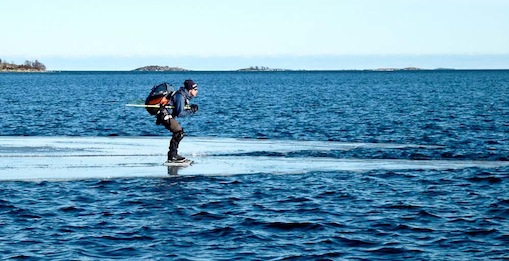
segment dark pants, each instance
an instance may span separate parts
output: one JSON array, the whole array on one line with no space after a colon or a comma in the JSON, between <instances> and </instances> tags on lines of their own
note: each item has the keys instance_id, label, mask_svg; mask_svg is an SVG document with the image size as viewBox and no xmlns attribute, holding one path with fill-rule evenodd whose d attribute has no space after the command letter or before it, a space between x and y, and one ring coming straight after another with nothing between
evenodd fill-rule
<instances>
[{"instance_id":1,"label":"dark pants","mask_svg":"<svg viewBox=\"0 0 509 261\"><path fill-rule=\"evenodd\" d=\"M172 132L172 138L170 141L168 156L169 160L177 156L178 149L180 141L184 138L184 133L183 129L177 121L173 118L172 118L167 121L162 121L162 123L165 127L167 129Z\"/></svg>"}]
</instances>

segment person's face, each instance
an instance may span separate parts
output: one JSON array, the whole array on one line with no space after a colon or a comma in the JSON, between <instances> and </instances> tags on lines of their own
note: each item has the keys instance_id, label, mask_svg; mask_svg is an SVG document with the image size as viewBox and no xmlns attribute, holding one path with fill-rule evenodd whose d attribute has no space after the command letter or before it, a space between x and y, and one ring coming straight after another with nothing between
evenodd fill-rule
<instances>
[{"instance_id":1,"label":"person's face","mask_svg":"<svg viewBox=\"0 0 509 261\"><path fill-rule=\"evenodd\" d=\"M192 89L189 91L189 92L192 97L193 97L197 96L198 92L198 88L196 87Z\"/></svg>"}]
</instances>

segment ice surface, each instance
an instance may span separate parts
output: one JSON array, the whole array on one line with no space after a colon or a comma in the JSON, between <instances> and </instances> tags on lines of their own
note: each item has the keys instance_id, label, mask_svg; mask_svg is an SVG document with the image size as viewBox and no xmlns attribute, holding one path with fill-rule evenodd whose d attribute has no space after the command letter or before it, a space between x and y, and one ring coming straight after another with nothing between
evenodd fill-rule
<instances>
[{"instance_id":1,"label":"ice surface","mask_svg":"<svg viewBox=\"0 0 509 261\"><path fill-rule=\"evenodd\" d=\"M509 166L509 162L499 161L414 160L400 159L351 159L270 156L270 152L283 153L302 151L314 151L349 150L357 148L412 148L435 149L440 147L410 144L350 143L315 141L295 141L216 138L202 138L188 137L181 143L180 154L194 160L193 166L183 168L168 167L161 165L166 159L169 139L165 137L0 137L0 180L55 180L132 177L167 177L171 175L231 175L260 173L289 174L304 173L316 171L345 171L362 172L380 169L388 170L427 169L435 170L474 167L492 168L502 166ZM256 152L263 152L257 156Z\"/></svg>"}]
</instances>

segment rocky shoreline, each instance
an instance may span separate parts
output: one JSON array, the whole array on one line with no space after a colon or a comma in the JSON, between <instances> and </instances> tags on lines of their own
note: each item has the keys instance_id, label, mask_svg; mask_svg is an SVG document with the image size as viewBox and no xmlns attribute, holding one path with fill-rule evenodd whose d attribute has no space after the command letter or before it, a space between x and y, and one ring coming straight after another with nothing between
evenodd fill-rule
<instances>
[{"instance_id":1,"label":"rocky shoreline","mask_svg":"<svg viewBox=\"0 0 509 261\"><path fill-rule=\"evenodd\" d=\"M46 70L42 70L26 69L0 69L0 72L21 72L19 73L26 72L35 72L33 73L40 72L46 72Z\"/></svg>"}]
</instances>

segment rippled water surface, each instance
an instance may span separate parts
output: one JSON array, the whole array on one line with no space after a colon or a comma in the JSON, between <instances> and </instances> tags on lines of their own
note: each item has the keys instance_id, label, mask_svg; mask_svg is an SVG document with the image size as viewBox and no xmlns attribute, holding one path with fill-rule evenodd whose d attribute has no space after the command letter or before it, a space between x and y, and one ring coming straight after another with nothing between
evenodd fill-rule
<instances>
[{"instance_id":1,"label":"rippled water surface","mask_svg":"<svg viewBox=\"0 0 509 261\"><path fill-rule=\"evenodd\" d=\"M0 73L0 135L15 138L14 146L3 138L0 147L0 257L58 260L83 259L278 260L508 260L509 230L509 71L419 71L415 72L208 72L173 73L96 72L70 72L35 74ZM144 110L123 105L141 101L152 85L165 80L178 86L187 77L199 83L199 96L194 102L201 106L198 114L181 122L188 135L188 144L202 148L186 148L186 139L181 142L187 157L196 158L197 164L176 175L166 174L167 169L154 167L146 176L107 178L103 164L110 164L112 176L138 168L132 153L148 158L153 155L155 165L164 155L169 138L168 132L156 125ZM164 146L148 153L146 148L123 146L113 154L100 154L110 145L99 142L86 145L79 137L110 137L160 139ZM23 174L37 176L52 170L86 174L101 173L99 178L15 181L4 178L32 160L38 162ZM52 156L58 146L37 145L37 138L24 136L57 136L55 143L73 143L71 156L61 149L57 157ZM223 175L210 174L214 168L227 168L229 161L233 169L238 161L250 166L246 172ZM353 162L377 162L376 167L354 169L333 166ZM229 142L229 138L239 139L237 150L221 151L214 144ZM266 165L249 164L266 159L276 159L273 169ZM93 157L109 156L98 165L86 163ZM67 164L69 157L83 156L81 164ZM200 163L212 165L209 170L196 173ZM222 159L221 166L209 163L215 157ZM299 168L297 163L308 162L311 168ZM394 167L395 162L405 162L405 167Z\"/></svg>"}]
</instances>

